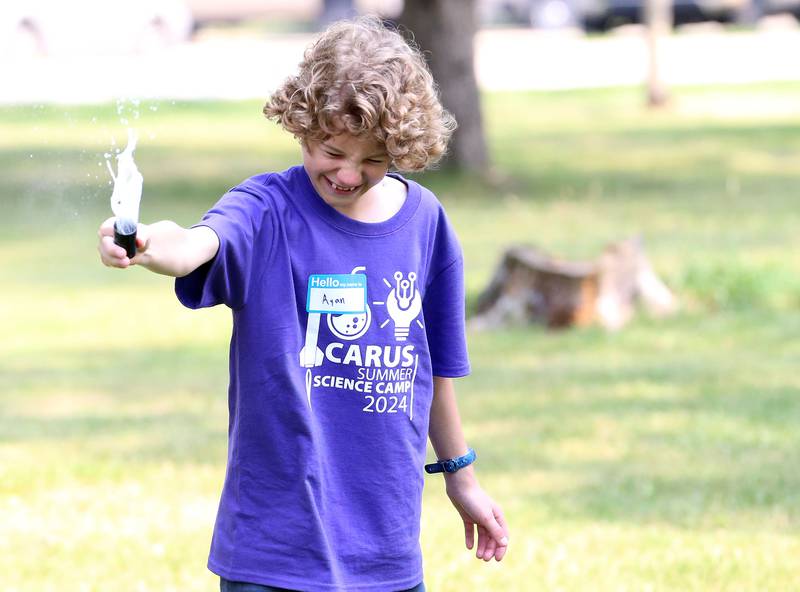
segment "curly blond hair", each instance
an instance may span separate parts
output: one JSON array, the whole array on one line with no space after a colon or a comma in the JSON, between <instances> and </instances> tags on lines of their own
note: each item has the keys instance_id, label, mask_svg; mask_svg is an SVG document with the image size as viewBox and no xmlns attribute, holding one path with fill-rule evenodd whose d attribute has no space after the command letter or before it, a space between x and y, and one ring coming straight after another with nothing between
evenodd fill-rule
<instances>
[{"instance_id":1,"label":"curly blond hair","mask_svg":"<svg viewBox=\"0 0 800 592\"><path fill-rule=\"evenodd\" d=\"M444 110L439 100L435 83L419 50L407 43L399 33L388 29L376 17L363 17L350 21L341 21L332 25L306 50L297 75L289 78L268 100L263 110L266 117L279 123L301 141L321 141L344 132L360 137L371 136L384 147L392 161L392 167L399 171L420 171L434 165L443 155L456 124L451 114Z\"/></svg>"}]
</instances>

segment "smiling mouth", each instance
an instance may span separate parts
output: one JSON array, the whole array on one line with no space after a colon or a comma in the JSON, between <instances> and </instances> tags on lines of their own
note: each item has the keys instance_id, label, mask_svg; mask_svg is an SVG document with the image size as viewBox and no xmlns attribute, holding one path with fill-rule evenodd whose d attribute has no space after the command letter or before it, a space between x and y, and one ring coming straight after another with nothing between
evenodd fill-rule
<instances>
[{"instance_id":1,"label":"smiling mouth","mask_svg":"<svg viewBox=\"0 0 800 592\"><path fill-rule=\"evenodd\" d=\"M338 185L326 177L325 179L335 192L341 194L350 194L356 191L361 185L350 187L346 187Z\"/></svg>"}]
</instances>

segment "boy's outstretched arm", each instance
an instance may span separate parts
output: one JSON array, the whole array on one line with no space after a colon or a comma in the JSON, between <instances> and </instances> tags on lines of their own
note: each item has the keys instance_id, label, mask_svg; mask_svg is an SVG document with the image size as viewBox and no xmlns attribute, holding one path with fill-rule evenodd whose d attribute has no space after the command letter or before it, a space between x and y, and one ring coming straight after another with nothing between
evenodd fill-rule
<instances>
[{"instance_id":1,"label":"boy's outstretched arm","mask_svg":"<svg viewBox=\"0 0 800 592\"><path fill-rule=\"evenodd\" d=\"M465 541L468 549L472 549L475 541L475 527L478 533L477 557L489 562L493 557L499 562L506 553L508 542L508 532L503 513L499 505L493 501L479 485L474 472L474 466L470 465L453 473L444 473L447 494L461 516L465 529ZM448 459L463 455L468 451L463 433L456 401L453 379L434 377L434 395L430 415L429 436L438 459Z\"/></svg>"},{"instance_id":2,"label":"boy's outstretched arm","mask_svg":"<svg viewBox=\"0 0 800 592\"><path fill-rule=\"evenodd\" d=\"M156 273L176 277L185 276L214 257L219 247L219 240L215 232L208 227L202 226L186 229L170 221L163 221L152 224L138 224L136 241L137 253L131 260L127 257L124 249L113 242L115 218L111 217L100 226L98 233L99 239L98 249L101 260L108 267L126 268L132 265L140 265Z\"/></svg>"}]
</instances>

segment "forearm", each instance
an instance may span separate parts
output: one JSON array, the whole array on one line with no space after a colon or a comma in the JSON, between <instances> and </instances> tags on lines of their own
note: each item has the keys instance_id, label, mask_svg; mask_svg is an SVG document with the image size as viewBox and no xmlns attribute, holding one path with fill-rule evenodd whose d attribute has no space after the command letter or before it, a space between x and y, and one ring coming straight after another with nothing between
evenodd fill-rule
<instances>
[{"instance_id":1,"label":"forearm","mask_svg":"<svg viewBox=\"0 0 800 592\"><path fill-rule=\"evenodd\" d=\"M187 229L171 221L163 221L145 226L146 243L144 249L136 258L136 263L155 273L176 277L181 277L187 275L214 257L219 246L218 238L212 229L203 226Z\"/></svg>"},{"instance_id":2,"label":"forearm","mask_svg":"<svg viewBox=\"0 0 800 592\"><path fill-rule=\"evenodd\" d=\"M434 377L434 395L430 413L429 428L429 438L438 459L447 459L464 455L468 449L461 422L457 404L453 380L448 378ZM448 485L454 480L474 479L474 471L471 465L451 474L445 474L445 479Z\"/></svg>"},{"instance_id":3,"label":"forearm","mask_svg":"<svg viewBox=\"0 0 800 592\"><path fill-rule=\"evenodd\" d=\"M508 532L502 510L478 484L472 464L453 473L444 473L447 494L464 522L466 548L473 549L476 530L478 535L477 557L488 561L493 558L499 561L504 557L508 543ZM467 449L456 402L454 385L451 379L434 377L434 396L430 414L429 429L429 437L439 460L465 455Z\"/></svg>"},{"instance_id":4,"label":"forearm","mask_svg":"<svg viewBox=\"0 0 800 592\"><path fill-rule=\"evenodd\" d=\"M430 412L429 435L433 447L439 459L444 459L462 455L467 451L466 442L464 437L457 405L453 380L448 378L434 377L434 395Z\"/></svg>"}]
</instances>

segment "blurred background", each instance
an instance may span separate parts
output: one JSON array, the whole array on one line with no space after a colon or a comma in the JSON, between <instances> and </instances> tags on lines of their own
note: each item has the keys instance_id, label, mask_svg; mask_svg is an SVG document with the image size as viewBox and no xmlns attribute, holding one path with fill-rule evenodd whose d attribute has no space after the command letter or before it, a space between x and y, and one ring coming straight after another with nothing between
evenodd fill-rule
<instances>
[{"instance_id":1,"label":"blurred background","mask_svg":"<svg viewBox=\"0 0 800 592\"><path fill-rule=\"evenodd\" d=\"M504 506L513 536L509 554L501 564L485 565L463 548L463 532L438 480L427 480L422 539L430 591L800 590L800 339L800 0L481 0L263 1L144 0L136 3L30 0L0 4L0 573L0 591L212 591L219 587L205 565L226 459L228 309L186 311L175 301L171 280L136 269L125 272L103 268L96 253L96 229L110 214L111 179L106 165L125 146L128 127L139 132L136 162L145 179L140 218L193 224L229 187L254 174L299 163L298 144L260 114L263 101L294 69L318 30L336 19L370 11L414 32L461 127L443 168L418 176L445 204L464 246L473 375L458 382L462 416L482 484ZM487 289L509 247L528 244L573 269L596 269L609 244L638 236L651 269L676 299L672 315L652 316L636 302L627 323L604 327L596 299L581 294L592 314L571 317L556 331L535 314L476 324ZM535 289L521 309L535 310Z\"/></svg>"}]
</instances>

